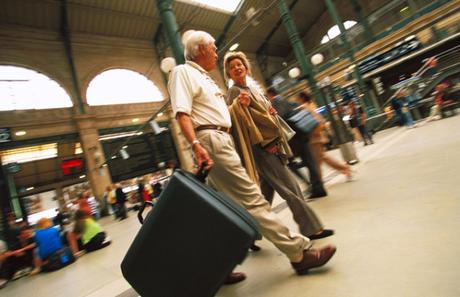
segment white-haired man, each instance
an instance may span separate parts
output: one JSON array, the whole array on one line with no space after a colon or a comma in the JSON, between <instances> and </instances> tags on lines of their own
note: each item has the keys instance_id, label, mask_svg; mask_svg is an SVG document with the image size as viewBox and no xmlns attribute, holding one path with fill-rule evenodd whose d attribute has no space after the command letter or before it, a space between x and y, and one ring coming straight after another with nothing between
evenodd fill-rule
<instances>
[{"instance_id":1,"label":"white-haired man","mask_svg":"<svg viewBox=\"0 0 460 297\"><path fill-rule=\"evenodd\" d=\"M175 67L171 73L168 86L171 98L172 107L184 135L192 146L198 167L205 161L208 169L212 169L209 174L208 179L209 184L242 205L259 223L262 235L270 241L288 257L293 267L299 275L307 273L309 269L324 265L335 254L336 246L329 245L320 249L312 249L309 239L301 235L291 232L276 216L270 209L270 205L264 198L258 186L248 176L234 147L233 139L229 133L231 125L230 115L225 100L224 94L207 73L216 68L217 55L213 37L208 33L201 31L196 31L187 35L184 41L186 63ZM240 281L245 278L243 274L230 275L230 281Z\"/></svg>"}]
</instances>

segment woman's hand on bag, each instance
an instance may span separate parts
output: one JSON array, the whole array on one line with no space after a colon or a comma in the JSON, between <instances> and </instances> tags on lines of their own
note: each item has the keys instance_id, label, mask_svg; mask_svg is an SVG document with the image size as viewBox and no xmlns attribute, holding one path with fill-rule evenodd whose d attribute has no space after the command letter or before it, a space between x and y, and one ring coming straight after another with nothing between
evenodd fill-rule
<instances>
[{"instance_id":1,"label":"woman's hand on bag","mask_svg":"<svg viewBox=\"0 0 460 297\"><path fill-rule=\"evenodd\" d=\"M244 91L241 91L237 98L239 103L246 107L250 105L251 99L248 93Z\"/></svg>"},{"instance_id":2,"label":"woman's hand on bag","mask_svg":"<svg viewBox=\"0 0 460 297\"><path fill-rule=\"evenodd\" d=\"M270 106L269 111L270 114L273 115L277 115L278 113L276 109L274 107Z\"/></svg>"}]
</instances>

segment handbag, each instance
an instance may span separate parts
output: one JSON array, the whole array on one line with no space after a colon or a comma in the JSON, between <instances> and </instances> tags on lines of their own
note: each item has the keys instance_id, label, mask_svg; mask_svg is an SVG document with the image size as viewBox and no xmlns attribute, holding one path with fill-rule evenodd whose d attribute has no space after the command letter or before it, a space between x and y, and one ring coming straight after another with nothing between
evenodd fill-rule
<instances>
[{"instance_id":1,"label":"handbag","mask_svg":"<svg viewBox=\"0 0 460 297\"><path fill-rule=\"evenodd\" d=\"M295 130L292 129L290 125L286 123L286 122L282 117L278 116L277 117L284 135L285 136L287 141L288 141L296 134Z\"/></svg>"},{"instance_id":2,"label":"handbag","mask_svg":"<svg viewBox=\"0 0 460 297\"><path fill-rule=\"evenodd\" d=\"M311 114L311 113L304 109L300 109L297 113L288 118L288 122L292 123L292 124L296 130L307 134L311 133L319 124L319 121L314 118Z\"/></svg>"}]
</instances>

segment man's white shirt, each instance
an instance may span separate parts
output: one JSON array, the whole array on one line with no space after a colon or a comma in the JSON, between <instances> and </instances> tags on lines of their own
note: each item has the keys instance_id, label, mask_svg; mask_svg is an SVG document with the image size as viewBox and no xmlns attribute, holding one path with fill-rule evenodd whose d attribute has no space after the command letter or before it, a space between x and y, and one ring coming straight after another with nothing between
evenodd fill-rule
<instances>
[{"instance_id":1,"label":"man's white shirt","mask_svg":"<svg viewBox=\"0 0 460 297\"><path fill-rule=\"evenodd\" d=\"M171 98L171 105L175 116L179 112L190 115L194 128L203 125L214 125L224 127L231 127L231 118L225 100L225 95L220 89L214 81L202 67L191 61L187 61L186 64L176 66L172 71L169 79L168 88Z\"/></svg>"}]
</instances>

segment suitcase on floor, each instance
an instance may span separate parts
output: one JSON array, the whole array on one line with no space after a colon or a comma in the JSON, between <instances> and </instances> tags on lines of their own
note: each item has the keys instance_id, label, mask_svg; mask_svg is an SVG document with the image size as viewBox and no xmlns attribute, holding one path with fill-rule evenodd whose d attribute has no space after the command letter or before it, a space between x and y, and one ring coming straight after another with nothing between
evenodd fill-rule
<instances>
[{"instance_id":1,"label":"suitcase on floor","mask_svg":"<svg viewBox=\"0 0 460 297\"><path fill-rule=\"evenodd\" d=\"M142 226L130 247L121 265L123 275L133 288L143 297L155 296L160 297L201 297L214 296L226 278L233 270L235 266L243 261L246 256L248 249L255 240L260 238L257 222L246 210L221 193L215 191L198 180L196 176L178 169L172 176L167 186L162 193L158 201L145 219Z\"/></svg>"}]
</instances>

